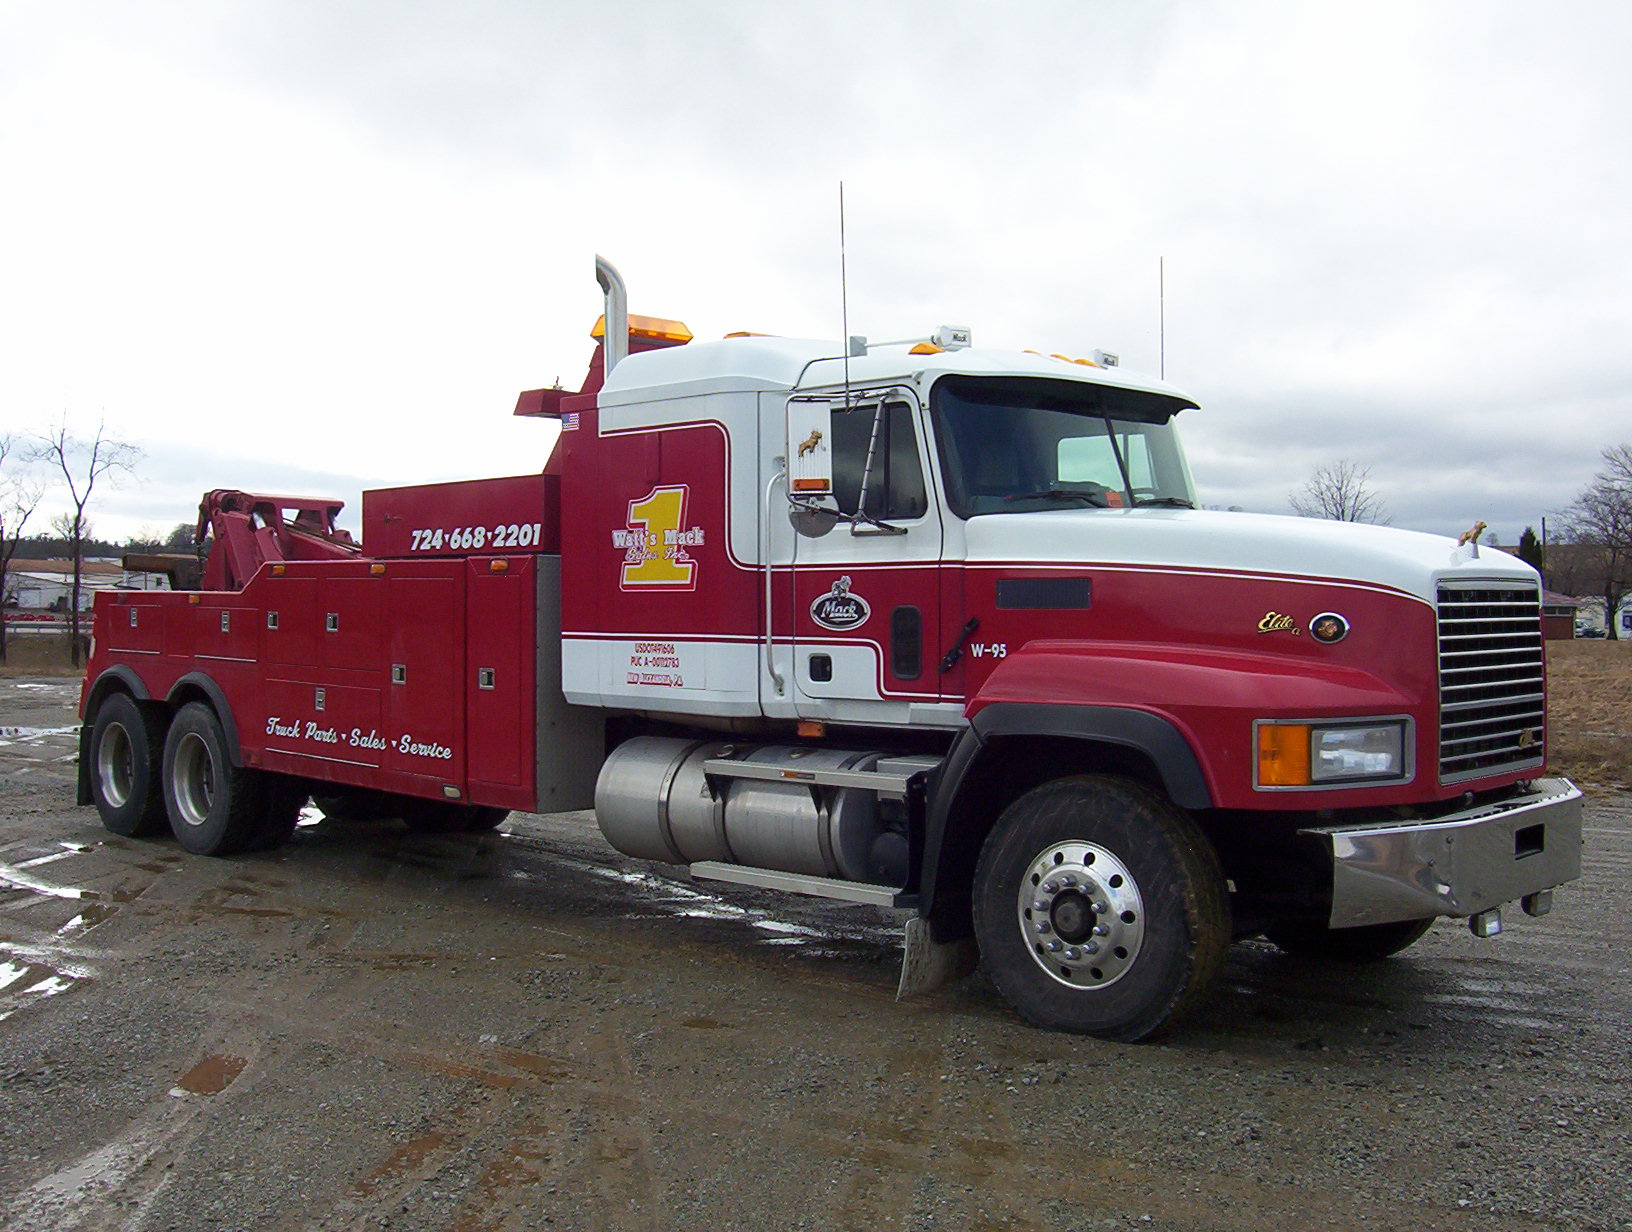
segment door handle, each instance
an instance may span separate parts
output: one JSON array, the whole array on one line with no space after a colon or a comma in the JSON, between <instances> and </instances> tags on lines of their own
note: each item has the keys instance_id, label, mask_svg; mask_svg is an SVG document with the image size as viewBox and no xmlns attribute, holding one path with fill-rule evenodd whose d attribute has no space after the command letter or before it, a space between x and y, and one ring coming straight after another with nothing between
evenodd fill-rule
<instances>
[{"instance_id":1,"label":"door handle","mask_svg":"<svg viewBox=\"0 0 1632 1232\"><path fill-rule=\"evenodd\" d=\"M964 654L964 646L970 636L979 626L979 617L971 617L963 627L953 645L941 659L938 668L939 674L944 674L951 670Z\"/></svg>"}]
</instances>

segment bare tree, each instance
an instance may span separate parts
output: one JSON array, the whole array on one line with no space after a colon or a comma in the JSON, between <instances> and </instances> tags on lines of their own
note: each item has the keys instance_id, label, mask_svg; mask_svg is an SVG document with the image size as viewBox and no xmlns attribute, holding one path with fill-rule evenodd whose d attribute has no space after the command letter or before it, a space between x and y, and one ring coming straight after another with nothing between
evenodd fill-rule
<instances>
[{"instance_id":1,"label":"bare tree","mask_svg":"<svg viewBox=\"0 0 1632 1232\"><path fill-rule=\"evenodd\" d=\"M23 530L38 506L43 493L43 485L29 469L29 457L11 434L0 436L0 609L4 604L7 593L6 582L13 558L21 542ZM0 664L7 660L7 645L3 611L0 611Z\"/></svg>"},{"instance_id":2,"label":"bare tree","mask_svg":"<svg viewBox=\"0 0 1632 1232\"><path fill-rule=\"evenodd\" d=\"M87 442L71 433L66 416L38 439L38 456L59 472L68 491L73 511L66 519L73 574L69 605L71 664L80 666L80 602L83 578L83 545L90 531L85 512L99 479L132 471L142 452L135 446L108 436L105 424L99 420L94 438Z\"/></svg>"},{"instance_id":3,"label":"bare tree","mask_svg":"<svg viewBox=\"0 0 1632 1232\"><path fill-rule=\"evenodd\" d=\"M1618 638L1616 615L1620 603L1632 593L1632 444L1625 443L1604 449L1600 455L1604 465L1563 516L1563 541L1588 549L1583 565L1584 588L1589 587L1602 600L1608 637Z\"/></svg>"},{"instance_id":4,"label":"bare tree","mask_svg":"<svg viewBox=\"0 0 1632 1232\"><path fill-rule=\"evenodd\" d=\"M1370 486L1371 467L1362 467L1347 458L1317 466L1311 478L1300 488L1289 494L1289 505L1300 516L1351 522L1386 524L1391 520L1380 497Z\"/></svg>"}]
</instances>

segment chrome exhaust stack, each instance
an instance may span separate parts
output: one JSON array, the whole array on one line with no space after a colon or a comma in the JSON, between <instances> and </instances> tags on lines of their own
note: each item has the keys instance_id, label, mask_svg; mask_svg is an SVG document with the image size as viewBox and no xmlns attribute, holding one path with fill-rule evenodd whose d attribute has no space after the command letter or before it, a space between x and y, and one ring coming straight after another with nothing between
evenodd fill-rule
<instances>
[{"instance_id":1,"label":"chrome exhaust stack","mask_svg":"<svg viewBox=\"0 0 1632 1232\"><path fill-rule=\"evenodd\" d=\"M596 276L605 298L603 350L603 371L609 376L614 369L629 353L629 332L627 295L624 282L615 267L598 254L595 259Z\"/></svg>"}]
</instances>

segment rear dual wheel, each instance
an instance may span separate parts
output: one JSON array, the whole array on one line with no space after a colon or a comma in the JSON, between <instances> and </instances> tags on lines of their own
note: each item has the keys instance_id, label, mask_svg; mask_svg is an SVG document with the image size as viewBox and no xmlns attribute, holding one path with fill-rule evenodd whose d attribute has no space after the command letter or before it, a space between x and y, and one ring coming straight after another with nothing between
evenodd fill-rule
<instances>
[{"instance_id":1,"label":"rear dual wheel","mask_svg":"<svg viewBox=\"0 0 1632 1232\"><path fill-rule=\"evenodd\" d=\"M200 701L183 706L170 725L163 753L163 796L172 831L182 848L201 855L228 855L247 850L277 846L291 837L306 795L298 781L232 764L224 731L214 710Z\"/></svg>"},{"instance_id":2,"label":"rear dual wheel","mask_svg":"<svg viewBox=\"0 0 1632 1232\"><path fill-rule=\"evenodd\" d=\"M985 842L976 872L973 918L983 960L997 987L1026 1019L1043 1027L1129 1042L1157 1036L1206 998L1217 978L1230 941L1229 912L1223 876L1214 850L1189 817L1163 797L1131 779L1081 775L1048 783L1021 796L1002 814Z\"/></svg>"},{"instance_id":3,"label":"rear dual wheel","mask_svg":"<svg viewBox=\"0 0 1632 1232\"><path fill-rule=\"evenodd\" d=\"M161 760L165 737L162 723L155 710L122 693L114 693L99 704L92 725L89 750L91 795L103 824L110 832L127 837L142 837L157 833L165 827L166 815L161 788Z\"/></svg>"}]
</instances>

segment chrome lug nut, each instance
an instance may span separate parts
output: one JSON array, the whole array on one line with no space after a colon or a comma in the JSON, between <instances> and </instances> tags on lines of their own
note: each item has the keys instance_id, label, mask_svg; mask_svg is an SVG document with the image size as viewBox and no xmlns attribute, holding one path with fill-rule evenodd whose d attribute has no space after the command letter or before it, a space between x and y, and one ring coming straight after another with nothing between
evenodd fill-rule
<instances>
[{"instance_id":1,"label":"chrome lug nut","mask_svg":"<svg viewBox=\"0 0 1632 1232\"><path fill-rule=\"evenodd\" d=\"M1048 942L1045 948L1050 952L1059 952L1063 947L1063 943L1056 939Z\"/></svg>"},{"instance_id":2,"label":"chrome lug nut","mask_svg":"<svg viewBox=\"0 0 1632 1232\"><path fill-rule=\"evenodd\" d=\"M1049 921L1043 920L1035 922L1035 927L1038 933L1043 934L1047 934L1052 931Z\"/></svg>"},{"instance_id":3,"label":"chrome lug nut","mask_svg":"<svg viewBox=\"0 0 1632 1232\"><path fill-rule=\"evenodd\" d=\"M1106 914L1108 909L1106 904L1101 901L1096 901L1091 904L1091 909L1094 914L1099 915Z\"/></svg>"},{"instance_id":4,"label":"chrome lug nut","mask_svg":"<svg viewBox=\"0 0 1632 1232\"><path fill-rule=\"evenodd\" d=\"M1090 941L1083 948L1084 952L1090 955L1097 954L1101 948L1098 942Z\"/></svg>"},{"instance_id":5,"label":"chrome lug nut","mask_svg":"<svg viewBox=\"0 0 1632 1232\"><path fill-rule=\"evenodd\" d=\"M1078 960L1081 956L1081 951L1075 947L1065 950L1065 957L1069 960Z\"/></svg>"},{"instance_id":6,"label":"chrome lug nut","mask_svg":"<svg viewBox=\"0 0 1632 1232\"><path fill-rule=\"evenodd\" d=\"M1095 924L1092 929L1093 935L1102 937L1108 935L1109 930L1104 924Z\"/></svg>"}]
</instances>

